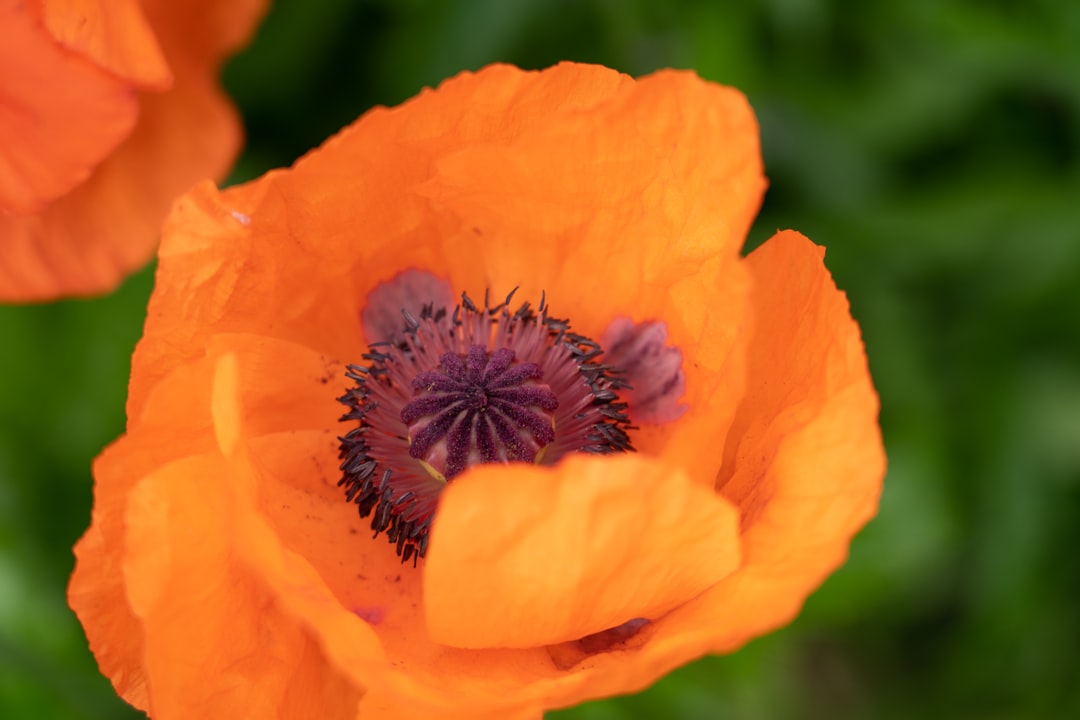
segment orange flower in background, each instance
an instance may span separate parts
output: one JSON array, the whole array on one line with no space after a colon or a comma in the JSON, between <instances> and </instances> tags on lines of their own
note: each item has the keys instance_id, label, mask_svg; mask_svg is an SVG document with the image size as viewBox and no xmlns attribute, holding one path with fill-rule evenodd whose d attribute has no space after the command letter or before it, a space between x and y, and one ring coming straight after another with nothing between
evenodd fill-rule
<instances>
[{"instance_id":1,"label":"orange flower in background","mask_svg":"<svg viewBox=\"0 0 1080 720\"><path fill-rule=\"evenodd\" d=\"M536 74L500 65L461 75L395 109L375 109L291 168L223 191L204 183L180 201L167 219L145 333L132 361L127 433L97 460L93 524L80 543L69 595L100 665L124 699L155 717L536 718L543 710L643 688L673 668L707 653L725 652L793 619L808 594L844 561L852 535L875 513L885 465L874 393L857 327L822 263L823 250L795 232L783 231L744 259L739 252L765 189L755 120L742 94L671 70L636 80L600 67L565 64Z\"/></svg>"},{"instance_id":2,"label":"orange flower in background","mask_svg":"<svg viewBox=\"0 0 1080 720\"><path fill-rule=\"evenodd\" d=\"M175 198L205 176L223 177L240 145L240 127L234 111L217 86L216 77L223 58L246 41L265 6L264 0L173 2L166 0L82 0L78 2L43 2L39 0L0 0L0 301L45 300L112 290L126 274L150 260L163 219Z\"/></svg>"}]
</instances>

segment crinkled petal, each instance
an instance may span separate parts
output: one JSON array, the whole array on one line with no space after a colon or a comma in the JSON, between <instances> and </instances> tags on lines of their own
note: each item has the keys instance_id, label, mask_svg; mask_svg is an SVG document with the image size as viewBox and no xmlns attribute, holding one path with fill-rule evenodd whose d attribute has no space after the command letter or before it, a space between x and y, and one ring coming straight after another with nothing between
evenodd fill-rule
<instances>
[{"instance_id":1,"label":"crinkled petal","mask_svg":"<svg viewBox=\"0 0 1080 720\"><path fill-rule=\"evenodd\" d=\"M859 330L851 316L845 295L837 289L822 262L824 250L796 232L786 231L776 235L747 258L754 280L755 329L749 352L749 387L730 432L735 441L725 448L725 470L716 479L719 491L741 507L743 530L751 530L766 509L778 510L772 500L790 497L819 498L833 502L848 501L860 527L874 512L884 470L884 456L877 419L878 399L871 382ZM832 464L800 462L801 457L812 458L818 453ZM817 448L809 439L821 442Z\"/></svg>"},{"instance_id":2,"label":"crinkled petal","mask_svg":"<svg viewBox=\"0 0 1080 720\"><path fill-rule=\"evenodd\" d=\"M876 513L885 469L885 458L877 419L878 399L871 382L858 327L851 318L846 297L837 290L822 262L823 250L796 232L782 231L747 257L754 280L755 330L750 344L748 392L739 408L725 451L725 467L716 480L719 493L740 507L744 555L738 572L672 615L658 632L667 634L691 656L704 651L730 651L750 638L791 621L808 595L845 560L852 536Z\"/></svg>"},{"instance_id":3,"label":"crinkled petal","mask_svg":"<svg viewBox=\"0 0 1080 720\"><path fill-rule=\"evenodd\" d=\"M150 702L146 668L143 663L143 629L128 604L122 569L122 544L108 541L105 523L96 523L83 535L74 548L76 565L68 590L67 600L84 627L90 647L102 673L109 678L117 694L139 710L148 710ZM96 488L96 518L101 515L101 492ZM124 496L118 496L111 504L115 507ZM123 515L121 507L110 512Z\"/></svg>"},{"instance_id":4,"label":"crinkled petal","mask_svg":"<svg viewBox=\"0 0 1080 720\"><path fill-rule=\"evenodd\" d=\"M338 268L330 278L319 275L331 270L308 252L291 253L290 213L266 182L262 181L220 193L210 182L200 184L177 203L165 226L156 286L148 312L156 320L148 325L133 360L141 369L132 378L127 415L138 416L147 393L171 368L199 357L214 334L235 333L281 339L328 359L318 376L344 390L343 362L353 362L366 351L359 300ZM290 382L283 372L281 382Z\"/></svg>"}]
</instances>

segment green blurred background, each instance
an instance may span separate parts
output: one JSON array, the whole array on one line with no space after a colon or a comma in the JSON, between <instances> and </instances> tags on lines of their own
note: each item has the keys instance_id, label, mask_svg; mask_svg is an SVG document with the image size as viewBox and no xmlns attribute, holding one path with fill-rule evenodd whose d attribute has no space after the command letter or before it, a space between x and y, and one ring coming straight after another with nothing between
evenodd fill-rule
<instances>
[{"instance_id":1,"label":"green blurred background","mask_svg":"<svg viewBox=\"0 0 1080 720\"><path fill-rule=\"evenodd\" d=\"M770 189L749 246L781 227L795 227L829 248L826 261L860 321L882 401L882 421L890 464L880 515L853 543L851 561L811 598L798 622L730 656L706 659L674 673L641 695L598 702L550 715L561 720L637 718L1080 718L1080 163L1080 2L1041 0L913 0L891 3L850 0L772 0L754 3L630 0L423 2L419 0L283 0L275 4L253 43L228 66L224 79L246 118L249 142L233 181L291 162L374 104L395 104L459 71L499 60L537 69L565 59L602 63L635 75L666 66L695 68L703 77L742 88L759 114ZM146 269L108 298L0 310L0 718L135 718L98 673L64 597L73 543L88 523L91 494L90 459L122 430L126 376L153 278Z\"/></svg>"}]
</instances>

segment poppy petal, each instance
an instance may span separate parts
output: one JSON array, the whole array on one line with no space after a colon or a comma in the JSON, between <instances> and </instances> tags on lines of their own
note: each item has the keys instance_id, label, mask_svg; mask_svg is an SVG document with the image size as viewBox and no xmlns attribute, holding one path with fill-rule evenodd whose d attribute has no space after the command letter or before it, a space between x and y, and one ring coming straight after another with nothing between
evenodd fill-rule
<instances>
[{"instance_id":1,"label":"poppy petal","mask_svg":"<svg viewBox=\"0 0 1080 720\"><path fill-rule=\"evenodd\" d=\"M353 718L361 690L332 667L311 631L284 618L261 571L274 567L267 562L253 575L238 550L243 531L226 532L228 526L242 527L236 497L245 487L235 462L212 452L165 464L138 481L127 494L123 569L128 607L144 628L142 658L148 683L155 688L149 712L156 718L307 715L314 703L322 717ZM212 378L208 407L219 442L235 458L244 421L237 400L239 362L234 354L199 362ZM195 593L178 592L175 585L185 583L193 571L201 579Z\"/></svg>"},{"instance_id":2,"label":"poppy petal","mask_svg":"<svg viewBox=\"0 0 1080 720\"><path fill-rule=\"evenodd\" d=\"M565 63L537 74L497 65L447 81L435 91L393 111L408 125L399 133L436 151L434 173L414 188L436 208L444 226L459 228L442 237L453 286L481 295L485 288L520 287L523 297L536 298L544 291L556 309L571 310L575 328L598 338L613 316L664 313L674 302L681 281L714 258L734 266L764 189L756 122L744 95L732 89L703 82L691 72L663 71L635 81L607 69ZM438 145L427 137L414 138L428 117L439 117L445 128L426 128ZM482 262L456 263L458 257L477 257ZM568 267L580 268L590 279L563 270ZM507 115L521 121L506 123Z\"/></svg>"},{"instance_id":3,"label":"poppy petal","mask_svg":"<svg viewBox=\"0 0 1080 720\"><path fill-rule=\"evenodd\" d=\"M689 653L730 651L749 639L792 620L808 594L845 560L852 536L876 513L885 469L885 458L877 419L878 399L871 382L858 327L851 318L846 297L837 290L822 261L823 250L795 231L780 232L747 257L755 281L753 293L756 323L749 351L748 390L736 416L725 451L724 468L716 480L719 493L740 507L744 554L740 570L673 614L657 632L686 640L696 637L703 642ZM701 634L701 627L714 627L713 633Z\"/></svg>"},{"instance_id":4,"label":"poppy petal","mask_svg":"<svg viewBox=\"0 0 1080 720\"><path fill-rule=\"evenodd\" d=\"M144 479L132 491L127 502L127 556L123 565L130 605L144 627L146 673L154 692L149 712L156 718L206 717L211 718L302 716L317 700L320 717L354 718L360 692L329 665L322 650L306 629L286 619L261 581L239 562L229 546L227 486L222 481L227 475L226 463L217 455L190 458L165 466ZM198 587L187 587L191 576L199 577Z\"/></svg>"},{"instance_id":5,"label":"poppy petal","mask_svg":"<svg viewBox=\"0 0 1080 720\"><path fill-rule=\"evenodd\" d=\"M235 111L217 84L215 71L224 56L247 37L266 5L263 0L207 2L148 2L142 6L171 65L175 80L167 91L138 94L138 122L112 154L105 158L85 181L35 215L0 215L0 301L47 299L62 295L80 295L112 289L126 274L147 262L156 244L163 219L177 196L202 177L222 177L234 158L242 137Z\"/></svg>"},{"instance_id":6,"label":"poppy petal","mask_svg":"<svg viewBox=\"0 0 1080 720\"><path fill-rule=\"evenodd\" d=\"M200 64L220 62L221 58L247 43L269 4L268 0L189 0L179 3L174 0L140 0L146 18L153 27L160 45L178 73L185 68L190 71Z\"/></svg>"},{"instance_id":7,"label":"poppy petal","mask_svg":"<svg viewBox=\"0 0 1080 720\"><path fill-rule=\"evenodd\" d=\"M723 499L661 463L637 456L601 457L578 456L568 459L554 469L523 465L477 467L448 485L440 500L424 573L424 606L430 633L435 641L458 647L532 647L577 639L640 617L658 617L714 584L738 566L737 514Z\"/></svg>"},{"instance_id":8,"label":"poppy petal","mask_svg":"<svg viewBox=\"0 0 1080 720\"><path fill-rule=\"evenodd\" d=\"M209 415L212 365L207 361L175 369L165 381L154 387L142 417L129 419L129 434L108 447L94 463L94 523L75 547L76 564L68 594L69 603L84 624L89 642L103 672L112 680L117 693L134 706L144 710L150 707L144 661L145 643L141 619L134 615L128 602L122 569L124 564L126 499L139 480L169 462L189 457L200 457L215 450L214 438Z\"/></svg>"},{"instance_id":9,"label":"poppy petal","mask_svg":"<svg viewBox=\"0 0 1080 720\"><path fill-rule=\"evenodd\" d=\"M5 214L37 212L87 178L95 165L112 152L135 125L138 111L137 97L130 88L94 65L56 45L21 1L1 0L0 11L0 145L0 222ZM0 264L0 281L5 273Z\"/></svg>"},{"instance_id":10,"label":"poppy petal","mask_svg":"<svg viewBox=\"0 0 1080 720\"><path fill-rule=\"evenodd\" d=\"M138 0L67 0L63 3L47 2L42 5L44 23L57 42L72 51L84 56L116 76L145 90L162 90L168 87L172 79L171 71L153 30L148 23Z\"/></svg>"},{"instance_id":11,"label":"poppy petal","mask_svg":"<svg viewBox=\"0 0 1080 720\"><path fill-rule=\"evenodd\" d=\"M878 400L870 380L858 327L850 316L845 296L837 290L822 262L823 250L799 234L788 230L775 236L746 258L754 279L752 298L756 316L748 354L748 387L725 447L725 465L717 481L720 494L741 506L742 555L739 569L697 597L652 623L650 640L633 651L633 662L625 662L618 653L596 655L576 674L548 686L555 705L571 704L589 698L644 687L668 671L707 652L731 652L748 640L792 621L806 598L845 558L852 537L876 511L884 469L884 454L877 422Z\"/></svg>"},{"instance_id":12,"label":"poppy petal","mask_svg":"<svg viewBox=\"0 0 1080 720\"><path fill-rule=\"evenodd\" d=\"M87 293L115 284L125 274L148 260L162 220L174 198L196 179L207 174L222 175L241 141L234 114L216 90L205 84L190 82L186 75L178 74L176 83L168 93L143 96L138 125L122 146L97 168L92 178L55 202L41 215L0 217L0 233L6 236L0 263L0 293L39 298L60 292Z\"/></svg>"},{"instance_id":13,"label":"poppy petal","mask_svg":"<svg viewBox=\"0 0 1080 720\"><path fill-rule=\"evenodd\" d=\"M357 539L341 532L354 510L339 499L334 476L313 468L334 455L323 451L332 435L316 432L262 435L242 444L239 439L250 435L248 407L244 406L241 389L251 378L241 380L238 356L228 350L215 361L212 407L215 433L230 463L229 483L223 485L231 495L237 557L274 594L275 602L296 626L309 629L330 660L355 689L373 687L396 691L410 699L413 711L425 706L425 693L410 676L392 671L374 628L409 623L408 614L397 611L402 598L391 604L365 593L365 585L380 585L407 598L409 583L387 583L365 558L366 552L354 554L327 573L328 562L321 573L306 558L332 554L332 547ZM332 592L325 580L329 574L339 591L347 587L347 596ZM400 566L383 564L384 568L401 578ZM297 472L289 464L301 461L305 471ZM365 573L372 576L373 583L356 582L365 578ZM312 553L312 540L319 551ZM310 446L314 453L302 451Z\"/></svg>"},{"instance_id":14,"label":"poppy petal","mask_svg":"<svg viewBox=\"0 0 1080 720\"><path fill-rule=\"evenodd\" d=\"M144 648L143 631L138 618L134 616L127 601L120 554L116 543L109 542L106 523L92 525L74 547L76 565L68 590L68 602L85 629L90 648L102 673L109 678L117 694L136 708L147 711L150 703L146 669L143 663ZM102 507L106 501L98 486L95 490L95 519L105 518ZM103 478L99 469L105 461L100 458L95 464L95 474ZM113 511L123 517L123 507Z\"/></svg>"},{"instance_id":15,"label":"poppy petal","mask_svg":"<svg viewBox=\"0 0 1080 720\"><path fill-rule=\"evenodd\" d=\"M756 328L750 346L749 388L730 433L737 440L725 449L725 471L716 479L719 491L741 507L743 530L752 529L765 509L776 510L770 501L789 492L806 497L830 498L835 493L858 504L859 526L873 515L884 469L884 455L877 421L878 399L871 382L859 330L850 313L846 297L835 286L822 261L825 250L795 231L779 232L748 257L747 262L755 279L753 294ZM820 441L833 465L799 468L795 450L810 455L809 437Z\"/></svg>"}]
</instances>

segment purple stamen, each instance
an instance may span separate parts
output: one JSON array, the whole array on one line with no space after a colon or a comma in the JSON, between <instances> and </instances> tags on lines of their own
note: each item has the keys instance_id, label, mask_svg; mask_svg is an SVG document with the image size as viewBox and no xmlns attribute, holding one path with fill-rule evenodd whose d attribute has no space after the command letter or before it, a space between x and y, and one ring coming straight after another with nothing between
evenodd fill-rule
<instances>
[{"instance_id":1,"label":"purple stamen","mask_svg":"<svg viewBox=\"0 0 1080 720\"><path fill-rule=\"evenodd\" d=\"M532 384L523 387L523 382L539 380L543 374L536 363L524 363L514 366L515 352L508 348L500 348L490 354L484 345L471 344L463 356L448 352L440 356L440 369L422 373L413 381L414 397L401 411L401 421L412 429L426 417L431 419L413 435L409 451L411 457L427 461L449 480L469 467L469 456L473 446L483 462L494 462L500 457L498 444L503 445L503 454L507 459L532 462L540 448L555 440L551 418L529 409L535 406L550 412L558 408L558 399L549 387ZM439 442L444 442L445 462L441 462ZM531 435L531 441L522 435L523 431ZM492 436L492 424L497 438Z\"/></svg>"},{"instance_id":2,"label":"purple stamen","mask_svg":"<svg viewBox=\"0 0 1080 720\"><path fill-rule=\"evenodd\" d=\"M667 326L662 322L635 323L627 317L619 317L612 321L605 333L603 344L607 348L606 363L622 372L629 386L626 390L630 416L637 422L648 424L664 424L678 419L687 409L680 401L685 391L686 381L681 350L667 342Z\"/></svg>"},{"instance_id":3,"label":"purple stamen","mask_svg":"<svg viewBox=\"0 0 1080 720\"><path fill-rule=\"evenodd\" d=\"M513 311L509 306L513 293L501 304L492 308L486 295L482 307L464 295L456 309L438 301L442 281L422 272L409 270L371 293L364 318L367 335L378 339L362 357L366 365L350 365L346 376L355 383L339 400L349 408L342 420L359 423L339 439L345 499L358 505L360 517L369 517L374 534L385 534L404 563L426 556L429 530L444 486L469 467L481 463L533 462L554 463L572 452L605 453L633 451L628 431L633 429L620 396L628 384L607 359L599 363L602 347L590 339L571 331L569 321L549 316L544 297L535 309L525 302ZM634 342L620 348L623 361L648 356L650 352L633 352ZM636 336L637 346L655 347L655 335ZM429 296L407 292L416 284L433 289ZM397 304L397 316L386 314L389 302ZM659 384L661 396L671 391Z\"/></svg>"}]
</instances>

